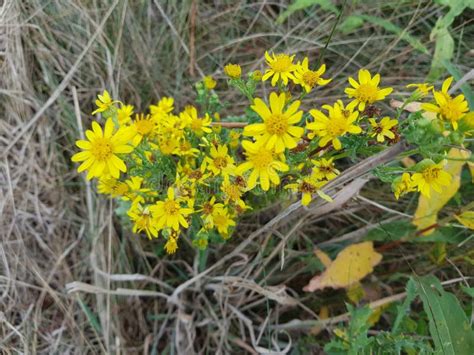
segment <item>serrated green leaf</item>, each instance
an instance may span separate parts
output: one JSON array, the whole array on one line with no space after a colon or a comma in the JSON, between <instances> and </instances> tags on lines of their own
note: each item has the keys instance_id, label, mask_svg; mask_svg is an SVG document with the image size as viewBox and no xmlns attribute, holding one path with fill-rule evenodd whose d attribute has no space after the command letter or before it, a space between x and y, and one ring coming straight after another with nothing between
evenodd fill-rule
<instances>
[{"instance_id":1,"label":"serrated green leaf","mask_svg":"<svg viewBox=\"0 0 474 355\"><path fill-rule=\"evenodd\" d=\"M298 10L302 10L309 7L314 5L318 5L324 10L332 12L337 15L339 14L339 10L333 4L331 0L296 0L291 4L290 4L286 10L279 16L276 22L280 24L284 22L288 17Z\"/></svg>"},{"instance_id":2,"label":"serrated green leaf","mask_svg":"<svg viewBox=\"0 0 474 355\"><path fill-rule=\"evenodd\" d=\"M432 276L426 276L416 280L417 292L423 303L424 309L428 316L430 333L432 337L435 347L435 354L459 355L460 354L471 354L474 347L474 333L464 312L459 302L454 295L443 290L442 286L438 279Z\"/></svg>"}]
</instances>

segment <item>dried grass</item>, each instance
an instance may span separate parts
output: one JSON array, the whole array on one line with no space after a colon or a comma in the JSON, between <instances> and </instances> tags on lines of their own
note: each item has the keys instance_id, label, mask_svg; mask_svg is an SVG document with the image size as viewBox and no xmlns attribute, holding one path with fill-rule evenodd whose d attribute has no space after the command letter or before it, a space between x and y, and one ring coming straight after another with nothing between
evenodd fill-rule
<instances>
[{"instance_id":1,"label":"dried grass","mask_svg":"<svg viewBox=\"0 0 474 355\"><path fill-rule=\"evenodd\" d=\"M185 353L238 353L287 352L298 341L298 334L274 331L282 324L301 319L315 322L321 298L300 292L310 275L305 263L318 243L341 243L360 236L392 211L405 212L405 207L384 200L384 193L372 187L365 188L365 199L382 201L388 211L355 197L366 183L367 174L373 163L362 162L328 187L344 199L332 207L317 205L311 210L302 210L298 204L288 207L278 204L244 220L232 241L209 252L207 266L203 268L197 253L184 243L177 256L165 257L155 252L156 244L132 235L114 216L112 203L96 196L94 189L76 174L69 159L74 148L73 141L90 122L93 98L102 87L142 109L162 95L173 95L181 108L192 97L191 83L204 73L222 77L222 66L229 61L244 63L245 69L260 68L263 49L284 48L316 58L335 19L319 9L295 15L284 25L275 25L275 18L287 2L154 1L150 2L29 0L0 2L0 110L4 116L0 123L0 225L2 240L0 247L0 348L3 353ZM403 78L421 82L431 58L419 54L397 38L367 24L356 33L343 36L337 33L325 55L330 75L336 77L326 96L313 96L312 104L335 99L342 89L345 75L352 74L361 66L381 71L394 87ZM402 4L388 18L427 40L427 34L441 8L427 3L419 10ZM383 275L373 275L384 287L386 298L396 293ZM358 10L388 15L380 4L374 3ZM336 292L329 302L336 307L342 305L342 296ZM468 61L461 55L457 64L466 72ZM467 43L461 38L459 49L461 54L468 50ZM386 258L398 260L402 251L396 250ZM390 160L399 147L383 156L383 161ZM235 94L222 87L225 97L232 99ZM398 262L399 267L409 270L408 265Z\"/></svg>"}]
</instances>

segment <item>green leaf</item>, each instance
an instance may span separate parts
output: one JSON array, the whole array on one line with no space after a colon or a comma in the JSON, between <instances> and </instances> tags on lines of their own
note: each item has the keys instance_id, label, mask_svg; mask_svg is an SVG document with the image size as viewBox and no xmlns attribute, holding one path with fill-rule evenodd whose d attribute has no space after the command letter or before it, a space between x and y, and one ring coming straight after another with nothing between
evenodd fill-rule
<instances>
[{"instance_id":1,"label":"green leaf","mask_svg":"<svg viewBox=\"0 0 474 355\"><path fill-rule=\"evenodd\" d=\"M339 14L339 10L333 4L331 0L296 0L291 4L290 4L286 10L279 16L276 22L279 24L283 23L288 17L298 10L302 10L311 6L315 5L319 5L324 10L332 12L337 15Z\"/></svg>"},{"instance_id":2,"label":"green leaf","mask_svg":"<svg viewBox=\"0 0 474 355\"><path fill-rule=\"evenodd\" d=\"M431 32L430 37L431 40L435 40L435 52L433 57L431 69L427 79L430 81L434 81L442 75L444 71L445 63L451 61L454 53L454 40L449 32L449 28L452 24L457 16L463 13L466 8L474 8L474 0L437 0L441 5L445 5L450 7L449 11L444 16L439 18Z\"/></svg>"},{"instance_id":3,"label":"green leaf","mask_svg":"<svg viewBox=\"0 0 474 355\"><path fill-rule=\"evenodd\" d=\"M403 40L407 42L414 48L425 54L429 53L428 49L421 43L419 39L411 35L404 29L403 29L389 21L378 17L367 15L358 15L363 19L375 25L383 27L387 31L395 34L399 36Z\"/></svg>"},{"instance_id":4,"label":"green leaf","mask_svg":"<svg viewBox=\"0 0 474 355\"><path fill-rule=\"evenodd\" d=\"M430 333L433 339L435 347L435 354L459 355L460 354L471 354L474 347L474 331L472 330L467 317L457 299L453 294L444 291L439 280L432 276L425 276L416 280L417 292L422 300L424 309L428 316Z\"/></svg>"},{"instance_id":5,"label":"green leaf","mask_svg":"<svg viewBox=\"0 0 474 355\"><path fill-rule=\"evenodd\" d=\"M91 325L95 330L97 333L101 334L102 331L100 323L97 317L87 305L88 304L84 303L79 297L77 299L81 308L85 314L88 320Z\"/></svg>"},{"instance_id":6,"label":"green leaf","mask_svg":"<svg viewBox=\"0 0 474 355\"><path fill-rule=\"evenodd\" d=\"M444 67L444 63L448 62L452 59L454 52L454 41L452 37L447 28L440 28L436 33L436 37L435 52L433 57L432 64L427 80L430 81L434 81L440 77L445 71Z\"/></svg>"},{"instance_id":7,"label":"green leaf","mask_svg":"<svg viewBox=\"0 0 474 355\"><path fill-rule=\"evenodd\" d=\"M462 290L468 295L473 298L474 298L474 287L468 287L461 285Z\"/></svg>"},{"instance_id":8,"label":"green leaf","mask_svg":"<svg viewBox=\"0 0 474 355\"><path fill-rule=\"evenodd\" d=\"M339 27L339 30L344 34L348 34L352 32L363 25L364 24L364 20L361 16L355 15L350 15L343 21Z\"/></svg>"},{"instance_id":9,"label":"green leaf","mask_svg":"<svg viewBox=\"0 0 474 355\"><path fill-rule=\"evenodd\" d=\"M364 240L381 241L395 241L407 236L416 231L414 226L408 221L395 221L381 224L377 227L369 231Z\"/></svg>"},{"instance_id":10,"label":"green leaf","mask_svg":"<svg viewBox=\"0 0 474 355\"><path fill-rule=\"evenodd\" d=\"M405 317L410 311L410 306L416 296L416 285L414 281L410 278L406 286L406 291L407 295L404 301L401 305L397 306L397 316L394 322L392 329L392 334L398 334L400 326Z\"/></svg>"}]
</instances>

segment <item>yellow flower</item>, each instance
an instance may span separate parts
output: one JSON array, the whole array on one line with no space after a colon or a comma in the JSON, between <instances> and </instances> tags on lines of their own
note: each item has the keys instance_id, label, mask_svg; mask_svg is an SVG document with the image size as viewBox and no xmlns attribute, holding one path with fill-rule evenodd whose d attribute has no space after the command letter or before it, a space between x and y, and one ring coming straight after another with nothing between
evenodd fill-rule
<instances>
[{"instance_id":1,"label":"yellow flower","mask_svg":"<svg viewBox=\"0 0 474 355\"><path fill-rule=\"evenodd\" d=\"M184 111L180 115L181 119L185 121L187 126L193 131L196 135L201 136L205 133L211 133L212 131L210 127L211 125L211 120L210 116L206 113L204 118L199 118L198 116L197 109L193 106L187 106Z\"/></svg>"},{"instance_id":2,"label":"yellow flower","mask_svg":"<svg viewBox=\"0 0 474 355\"><path fill-rule=\"evenodd\" d=\"M240 142L241 133L239 131L235 130L231 130L229 133L229 145L231 149L235 149L239 146Z\"/></svg>"},{"instance_id":3,"label":"yellow flower","mask_svg":"<svg viewBox=\"0 0 474 355\"><path fill-rule=\"evenodd\" d=\"M381 143L384 142L385 138L386 137L390 139L395 139L395 134L390 130L398 124L398 120L394 119L390 119L390 117L384 117L378 124L374 118L369 118L370 123L373 131L370 135L372 137L376 136L377 141Z\"/></svg>"},{"instance_id":4,"label":"yellow flower","mask_svg":"<svg viewBox=\"0 0 474 355\"><path fill-rule=\"evenodd\" d=\"M294 191L302 194L302 198L301 203L303 206L307 206L311 202L313 198L313 194L317 193L319 196L329 202L333 202L332 198L320 190L321 187L325 185L328 181L319 181L313 176L304 177L303 179L299 179L297 183L289 184L285 186L286 189L290 189Z\"/></svg>"},{"instance_id":5,"label":"yellow flower","mask_svg":"<svg viewBox=\"0 0 474 355\"><path fill-rule=\"evenodd\" d=\"M214 80L212 76L206 76L203 78L203 82L206 89L211 90L215 88L217 83L216 80Z\"/></svg>"},{"instance_id":6,"label":"yellow flower","mask_svg":"<svg viewBox=\"0 0 474 355\"><path fill-rule=\"evenodd\" d=\"M322 147L326 146L330 141L336 150L340 150L343 146L338 138L343 136L347 133L358 134L362 131L360 127L354 124L358 117L358 112L353 110L356 104L353 102L345 107L341 101L337 101L334 106L326 105L322 107L328 111L328 116L319 110L313 109L308 112L314 117L314 122L308 123L306 127L309 130L313 130L314 132L309 133L308 136L311 140L314 136L320 136L319 146Z\"/></svg>"},{"instance_id":7,"label":"yellow flower","mask_svg":"<svg viewBox=\"0 0 474 355\"><path fill-rule=\"evenodd\" d=\"M235 221L231 218L230 217L228 212L226 208L214 208L212 215L213 222L214 226L218 231L221 236L225 239L227 239L228 238L230 233L229 228L230 228L236 225Z\"/></svg>"},{"instance_id":8,"label":"yellow flower","mask_svg":"<svg viewBox=\"0 0 474 355\"><path fill-rule=\"evenodd\" d=\"M405 87L410 88L416 88L415 93L418 95L415 95L419 98L421 98L427 95L433 88L433 86L426 83L411 83L413 84L409 84Z\"/></svg>"},{"instance_id":9,"label":"yellow flower","mask_svg":"<svg viewBox=\"0 0 474 355\"><path fill-rule=\"evenodd\" d=\"M134 110L134 106L132 105L122 105L117 111L117 116L119 125L121 126L129 123L133 114Z\"/></svg>"},{"instance_id":10,"label":"yellow flower","mask_svg":"<svg viewBox=\"0 0 474 355\"><path fill-rule=\"evenodd\" d=\"M257 184L257 180L264 191L268 191L271 184L276 185L280 185L280 180L277 171L288 171L289 169L288 165L275 158L275 154L274 151L269 149L264 146L253 143L249 141L243 141L242 145L245 150L246 162L242 163L236 170L236 174L240 175L248 170L252 170L248 179L248 189L253 189Z\"/></svg>"},{"instance_id":11,"label":"yellow flower","mask_svg":"<svg viewBox=\"0 0 474 355\"><path fill-rule=\"evenodd\" d=\"M207 157L203 160L206 162L208 170L212 172L215 177L220 174L224 176L227 175L233 175L235 169L234 160L228 153L228 147L225 145L216 145L218 146L211 145L210 152L210 157Z\"/></svg>"},{"instance_id":12,"label":"yellow flower","mask_svg":"<svg viewBox=\"0 0 474 355\"><path fill-rule=\"evenodd\" d=\"M232 64L230 63L224 66L224 72L229 78L234 79L239 79L241 76L241 69L240 65L236 64Z\"/></svg>"},{"instance_id":13,"label":"yellow flower","mask_svg":"<svg viewBox=\"0 0 474 355\"><path fill-rule=\"evenodd\" d=\"M284 111L286 96L284 93L278 95L272 91L269 98L270 106L269 108L262 99L256 98L251 108L261 116L263 123L252 124L245 127L243 133L246 136L251 136L255 138L258 143L264 145L268 150L275 149L275 153L281 153L287 148L291 149L296 147L299 140L304 132L304 128L295 125L301 120L303 112L298 110L301 101L295 101Z\"/></svg>"},{"instance_id":14,"label":"yellow flower","mask_svg":"<svg viewBox=\"0 0 474 355\"><path fill-rule=\"evenodd\" d=\"M91 113L94 115L98 113L103 112L109 109L114 103L119 101L113 101L110 96L110 95L107 90L104 90L102 94L103 95L98 94L98 98L95 102L97 109Z\"/></svg>"},{"instance_id":15,"label":"yellow flower","mask_svg":"<svg viewBox=\"0 0 474 355\"><path fill-rule=\"evenodd\" d=\"M395 179L393 184L392 187L396 199L398 200L400 196L402 196L407 193L415 191L416 186L415 186L409 173L403 173L402 176Z\"/></svg>"},{"instance_id":16,"label":"yellow flower","mask_svg":"<svg viewBox=\"0 0 474 355\"><path fill-rule=\"evenodd\" d=\"M183 208L180 204L180 200L175 199L175 196L173 187L169 187L167 193L167 198L163 201L159 201L154 205L150 207L150 211L152 212L153 216L156 221L156 226L159 230L165 227L178 231L181 224L184 228L188 228L188 223L185 218L185 217L194 212L191 208Z\"/></svg>"},{"instance_id":17,"label":"yellow flower","mask_svg":"<svg viewBox=\"0 0 474 355\"><path fill-rule=\"evenodd\" d=\"M87 130L85 133L88 140L77 140L75 145L84 150L72 156L71 160L74 162L83 162L77 169L78 173L88 169L87 179L89 180L95 177L110 175L115 178L119 178L120 171L127 172L126 164L116 155L129 153L133 151L133 147L128 143L135 133L128 128L121 128L114 133L114 123L110 117L106 122L104 131L97 122L92 121L92 130Z\"/></svg>"},{"instance_id":18,"label":"yellow flower","mask_svg":"<svg viewBox=\"0 0 474 355\"><path fill-rule=\"evenodd\" d=\"M163 136L159 139L158 143L160 151L165 155L171 155L176 153L178 149L178 145L179 143L176 138L177 137L171 136Z\"/></svg>"},{"instance_id":19,"label":"yellow flower","mask_svg":"<svg viewBox=\"0 0 474 355\"><path fill-rule=\"evenodd\" d=\"M153 218L148 207L143 207L139 204L133 204L127 214L131 219L134 223L133 230L134 233L139 233L143 231L146 233L148 238L152 240L152 236L156 238L158 235L158 230L156 227L156 223Z\"/></svg>"},{"instance_id":20,"label":"yellow flower","mask_svg":"<svg viewBox=\"0 0 474 355\"><path fill-rule=\"evenodd\" d=\"M352 77L349 77L349 82L353 88L346 88L345 91L349 98L354 98L353 102L356 102L358 105L358 109L362 112L365 108L366 104L372 104L377 101L382 100L393 91L393 88L387 88L379 89L380 75L376 74L372 79L370 72L365 69L360 69L358 75L359 82L355 81Z\"/></svg>"},{"instance_id":21,"label":"yellow flower","mask_svg":"<svg viewBox=\"0 0 474 355\"><path fill-rule=\"evenodd\" d=\"M98 188L98 192L102 194L107 194L114 198L119 197L125 196L129 191L129 186L124 182L119 181L118 179L114 178L109 175L103 176L99 178Z\"/></svg>"},{"instance_id":22,"label":"yellow flower","mask_svg":"<svg viewBox=\"0 0 474 355\"><path fill-rule=\"evenodd\" d=\"M434 91L434 98L437 104L427 103L423 103L421 106L422 109L429 112L433 112L437 113L440 118L444 120L449 121L452 125L454 130L458 130L458 122L465 114L468 110L468 104L465 99L464 95L461 94L453 98L449 95L448 91L451 84L453 80L453 77L448 77L443 83L441 91Z\"/></svg>"},{"instance_id":23,"label":"yellow flower","mask_svg":"<svg viewBox=\"0 0 474 355\"><path fill-rule=\"evenodd\" d=\"M150 113L153 119L157 121L159 121L167 117L168 113L169 114L173 111L174 107L174 99L170 97L164 97L159 101L158 101L157 105L150 105Z\"/></svg>"},{"instance_id":24,"label":"yellow flower","mask_svg":"<svg viewBox=\"0 0 474 355\"><path fill-rule=\"evenodd\" d=\"M178 248L178 244L177 243L178 237L177 233L175 233L171 232L171 233L168 237L167 241L164 247L166 252L166 253L170 255L175 253L176 252Z\"/></svg>"},{"instance_id":25,"label":"yellow flower","mask_svg":"<svg viewBox=\"0 0 474 355\"><path fill-rule=\"evenodd\" d=\"M423 195L429 198L430 196L431 189L439 193L442 191L442 186L448 186L451 181L451 175L447 172L443 170L443 162L436 164L428 159L423 161L418 164L425 163L422 165L425 165L420 172L414 173L412 177L413 184L416 186L418 191Z\"/></svg>"},{"instance_id":26,"label":"yellow flower","mask_svg":"<svg viewBox=\"0 0 474 355\"><path fill-rule=\"evenodd\" d=\"M181 156L194 156L198 155L200 151L192 146L191 142L187 141L189 140L182 138L179 143L178 148L175 153L176 155Z\"/></svg>"},{"instance_id":27,"label":"yellow flower","mask_svg":"<svg viewBox=\"0 0 474 355\"><path fill-rule=\"evenodd\" d=\"M283 53L277 54L272 53L271 56L266 50L265 55L266 62L269 67L265 72L262 78L263 81L265 81L272 77L271 83L274 87L280 78L284 84L287 85L290 78L294 82L295 78L293 74L296 69L296 65L293 63L294 55L292 56Z\"/></svg>"},{"instance_id":28,"label":"yellow flower","mask_svg":"<svg viewBox=\"0 0 474 355\"><path fill-rule=\"evenodd\" d=\"M136 146L141 142L144 137L152 136L155 132L156 126L155 122L149 114L145 116L144 114L136 114L135 118L132 124L133 129L135 130L136 134L133 140L133 145Z\"/></svg>"},{"instance_id":29,"label":"yellow flower","mask_svg":"<svg viewBox=\"0 0 474 355\"><path fill-rule=\"evenodd\" d=\"M322 86L327 85L332 79L323 79L321 76L325 73L326 69L325 63L318 70L314 71L309 68L308 59L306 56L301 63L298 63L297 68L294 74L295 78L295 83L301 85L305 90L308 94L316 85Z\"/></svg>"},{"instance_id":30,"label":"yellow flower","mask_svg":"<svg viewBox=\"0 0 474 355\"><path fill-rule=\"evenodd\" d=\"M178 173L182 176L184 181L189 181L193 184L205 184L206 179L208 179L211 175L211 173L206 173L206 164L203 162L199 168L193 168L188 164L183 165L179 164L177 169Z\"/></svg>"},{"instance_id":31,"label":"yellow flower","mask_svg":"<svg viewBox=\"0 0 474 355\"><path fill-rule=\"evenodd\" d=\"M143 182L144 178L137 176L132 176L128 179L124 181L128 187L128 192L124 194L123 200L131 200L133 204L135 204L144 202L144 195L154 196L156 192L152 192L151 189L142 187Z\"/></svg>"},{"instance_id":32,"label":"yellow flower","mask_svg":"<svg viewBox=\"0 0 474 355\"><path fill-rule=\"evenodd\" d=\"M206 228L213 228L214 226L213 213L216 208L224 208L224 205L221 203L216 203L216 199L213 195L210 200L202 205L202 207L200 211L201 213L201 217L203 220Z\"/></svg>"},{"instance_id":33,"label":"yellow flower","mask_svg":"<svg viewBox=\"0 0 474 355\"><path fill-rule=\"evenodd\" d=\"M336 168L332 158L326 159L322 158L317 160L310 160L314 165L312 171L312 175L316 177L317 179L322 180L333 180L336 176L340 174L340 171Z\"/></svg>"},{"instance_id":34,"label":"yellow flower","mask_svg":"<svg viewBox=\"0 0 474 355\"><path fill-rule=\"evenodd\" d=\"M235 181L232 182L228 176L224 176L224 179L221 185L221 190L224 195L224 201L226 204L233 203L237 204L244 211L247 207L245 203L242 199L242 195L244 194L245 181L241 176L236 177Z\"/></svg>"}]
</instances>

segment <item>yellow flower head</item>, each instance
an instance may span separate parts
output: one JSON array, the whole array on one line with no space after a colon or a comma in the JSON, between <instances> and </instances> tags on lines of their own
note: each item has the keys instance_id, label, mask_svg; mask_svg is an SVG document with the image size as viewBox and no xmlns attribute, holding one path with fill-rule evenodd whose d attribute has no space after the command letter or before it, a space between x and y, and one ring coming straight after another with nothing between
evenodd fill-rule
<instances>
[{"instance_id":1,"label":"yellow flower head","mask_svg":"<svg viewBox=\"0 0 474 355\"><path fill-rule=\"evenodd\" d=\"M201 210L201 218L203 219L205 227L210 229L214 227L213 213L216 208L224 208L224 205L221 203L216 203L216 199L215 196L212 196L211 199L203 204Z\"/></svg>"},{"instance_id":2,"label":"yellow flower head","mask_svg":"<svg viewBox=\"0 0 474 355\"><path fill-rule=\"evenodd\" d=\"M359 82L355 81L352 77L349 77L349 82L353 88L346 88L345 91L349 98L354 98L353 102L356 102L358 105L358 109L362 112L365 108L366 104L372 104L377 101L382 100L393 91L393 88L386 88L380 89L378 85L379 85L380 81L380 75L376 74L372 79L370 72L365 69L360 69L358 75Z\"/></svg>"},{"instance_id":3,"label":"yellow flower head","mask_svg":"<svg viewBox=\"0 0 474 355\"><path fill-rule=\"evenodd\" d=\"M117 179L110 176L103 176L99 178L98 188L98 192L102 194L106 194L111 196L112 198L121 197L125 196L129 191L128 185L124 182L122 182Z\"/></svg>"},{"instance_id":4,"label":"yellow flower head","mask_svg":"<svg viewBox=\"0 0 474 355\"><path fill-rule=\"evenodd\" d=\"M141 203L145 200L144 196L154 196L156 193L152 191L148 188L143 188L142 185L145 178L138 176L132 176L124 182L128 187L128 191L124 195L123 200L130 200L134 204Z\"/></svg>"},{"instance_id":5,"label":"yellow flower head","mask_svg":"<svg viewBox=\"0 0 474 355\"><path fill-rule=\"evenodd\" d=\"M153 218L148 207L147 206L143 207L139 204L135 204L131 206L128 212L128 215L134 223L133 230L134 233L139 233L143 231L146 233L148 238L152 240L152 236L156 238L158 235L158 230L156 227L156 223Z\"/></svg>"},{"instance_id":6,"label":"yellow flower head","mask_svg":"<svg viewBox=\"0 0 474 355\"><path fill-rule=\"evenodd\" d=\"M433 86L426 83L411 83L413 84L409 84L405 87L409 88L413 88L417 89L415 91L417 98L421 98L427 96L429 92L433 89Z\"/></svg>"},{"instance_id":7,"label":"yellow flower head","mask_svg":"<svg viewBox=\"0 0 474 355\"><path fill-rule=\"evenodd\" d=\"M230 233L229 228L230 228L236 225L235 221L230 217L227 209L225 208L214 208L212 215L213 224L216 229L217 229L219 233L224 239L228 238Z\"/></svg>"},{"instance_id":8,"label":"yellow flower head","mask_svg":"<svg viewBox=\"0 0 474 355\"><path fill-rule=\"evenodd\" d=\"M326 67L324 63L318 70L314 71L309 68L308 59L306 56L301 63L298 63L297 68L294 74L295 78L295 83L303 87L308 94L315 86L323 86L328 84L332 79L323 79L322 76L325 73Z\"/></svg>"},{"instance_id":9,"label":"yellow flower head","mask_svg":"<svg viewBox=\"0 0 474 355\"><path fill-rule=\"evenodd\" d=\"M177 241L178 239L178 235L175 233L171 232L171 233L168 237L167 241L164 247L167 254L172 255L170 254L174 254L177 251L178 247Z\"/></svg>"},{"instance_id":10,"label":"yellow flower head","mask_svg":"<svg viewBox=\"0 0 474 355\"><path fill-rule=\"evenodd\" d=\"M301 205L305 206L309 205L313 198L313 196L316 192L320 197L331 203L333 199L320 190L321 187L325 185L328 181L319 181L313 176L304 177L303 179L299 179L297 183L289 184L285 186L286 189L290 189L294 191L302 194Z\"/></svg>"},{"instance_id":11,"label":"yellow flower head","mask_svg":"<svg viewBox=\"0 0 474 355\"><path fill-rule=\"evenodd\" d=\"M104 90L102 94L103 95L98 94L98 98L95 102L97 109L91 113L94 115L98 113L107 111L110 107L112 107L114 103L118 102L120 101L113 101L109 94L107 90Z\"/></svg>"},{"instance_id":12,"label":"yellow flower head","mask_svg":"<svg viewBox=\"0 0 474 355\"><path fill-rule=\"evenodd\" d=\"M135 130L136 134L133 141L134 146L137 146L141 142L144 137L150 137L155 133L156 129L156 125L155 120L152 119L151 115L136 114L135 118L132 124L133 129Z\"/></svg>"},{"instance_id":13,"label":"yellow flower head","mask_svg":"<svg viewBox=\"0 0 474 355\"><path fill-rule=\"evenodd\" d=\"M188 223L185 218L185 217L194 212L191 208L185 208L180 206L180 200L175 199L174 187L169 187L167 193L167 198L163 201L159 201L154 205L149 208L153 216L156 221L156 227L160 230L166 227L178 231L181 224L184 228L188 228Z\"/></svg>"},{"instance_id":14,"label":"yellow flower head","mask_svg":"<svg viewBox=\"0 0 474 355\"><path fill-rule=\"evenodd\" d=\"M407 193L415 191L416 186L415 186L410 174L408 173L403 173L402 176L395 179L392 188L394 192L395 198L398 200L400 196L402 196Z\"/></svg>"},{"instance_id":15,"label":"yellow flower head","mask_svg":"<svg viewBox=\"0 0 474 355\"><path fill-rule=\"evenodd\" d=\"M398 124L398 120L394 119L390 119L390 117L384 117L379 123L373 118L369 118L369 121L372 128L372 133L370 134L371 138L376 136L377 141L381 143L384 142L385 138L391 139L395 139L395 134L390 130Z\"/></svg>"},{"instance_id":16,"label":"yellow flower head","mask_svg":"<svg viewBox=\"0 0 474 355\"><path fill-rule=\"evenodd\" d=\"M322 147L326 146L330 141L336 150L339 150L343 147L338 137L341 137L348 133L354 134L358 134L362 132L362 129L353 123L358 119L358 111L353 111L356 104L352 101L346 108L341 101L337 101L334 106L326 105L322 107L328 111L328 115L327 115L320 111L315 109L310 110L309 112L314 118L314 122L308 123L306 128L315 132L308 133L308 137L311 139L315 136L320 136L319 146Z\"/></svg>"},{"instance_id":17,"label":"yellow flower head","mask_svg":"<svg viewBox=\"0 0 474 355\"><path fill-rule=\"evenodd\" d=\"M87 179L89 180L94 177L98 177L110 175L115 178L119 178L120 171L124 172L128 171L125 164L118 156L118 154L125 154L133 151L133 147L127 143L135 136L133 130L123 127L114 133L114 123L110 117L106 122L104 131L97 122L92 121L92 130L87 130L85 133L88 140L77 140L75 145L84 150L72 156L71 160L74 162L83 162L77 169L78 173L88 169Z\"/></svg>"},{"instance_id":18,"label":"yellow flower head","mask_svg":"<svg viewBox=\"0 0 474 355\"><path fill-rule=\"evenodd\" d=\"M294 55L292 56L283 53L277 54L272 53L271 56L266 50L265 55L266 63L269 67L265 72L262 78L263 82L267 80L271 77L272 78L271 83L274 87L280 79L286 86L288 83L288 79L295 80L294 74L293 74L296 69L296 65L293 63Z\"/></svg>"},{"instance_id":19,"label":"yellow flower head","mask_svg":"<svg viewBox=\"0 0 474 355\"><path fill-rule=\"evenodd\" d=\"M235 130L231 130L229 133L229 145L231 149L235 149L239 146L240 142L241 133L239 131Z\"/></svg>"},{"instance_id":20,"label":"yellow flower head","mask_svg":"<svg viewBox=\"0 0 474 355\"><path fill-rule=\"evenodd\" d=\"M193 106L187 106L184 111L180 114L180 118L186 123L186 126L190 128L197 136L201 136L207 133L211 133L212 129L210 128L211 124L211 120L210 116L206 113L204 118L198 117L197 109Z\"/></svg>"},{"instance_id":21,"label":"yellow flower head","mask_svg":"<svg viewBox=\"0 0 474 355\"><path fill-rule=\"evenodd\" d=\"M225 145L219 145L217 146L211 145L209 156L205 158L208 170L212 172L215 177L220 174L224 176L227 175L233 175L235 169L234 160L228 153L228 147Z\"/></svg>"},{"instance_id":22,"label":"yellow flower head","mask_svg":"<svg viewBox=\"0 0 474 355\"><path fill-rule=\"evenodd\" d=\"M317 160L310 160L314 165L312 171L312 175L316 178L320 180L326 180L328 181L334 179L341 172L336 168L332 158L327 159L321 158Z\"/></svg>"},{"instance_id":23,"label":"yellow flower head","mask_svg":"<svg viewBox=\"0 0 474 355\"><path fill-rule=\"evenodd\" d=\"M134 106L132 105L123 105L117 110L117 114L118 122L120 126L128 124L131 120L134 110Z\"/></svg>"},{"instance_id":24,"label":"yellow flower head","mask_svg":"<svg viewBox=\"0 0 474 355\"><path fill-rule=\"evenodd\" d=\"M245 210L247 207L245 203L242 199L242 195L244 194L246 185L244 177L237 176L234 182L230 180L229 176L224 176L224 179L221 185L221 190L224 196L223 195L225 204L233 203L237 205L242 209Z\"/></svg>"},{"instance_id":25,"label":"yellow flower head","mask_svg":"<svg viewBox=\"0 0 474 355\"><path fill-rule=\"evenodd\" d=\"M214 80L212 76L206 76L203 78L203 82L206 89L211 90L215 88L217 83L216 80Z\"/></svg>"},{"instance_id":26,"label":"yellow flower head","mask_svg":"<svg viewBox=\"0 0 474 355\"><path fill-rule=\"evenodd\" d=\"M452 176L447 172L443 170L444 162L436 164L432 161L427 159L419 163L422 167L421 171L417 172L412 175L412 180L414 185L421 194L429 198L431 194L430 195L431 189L439 193L442 192L442 187L450 184Z\"/></svg>"},{"instance_id":27,"label":"yellow flower head","mask_svg":"<svg viewBox=\"0 0 474 355\"><path fill-rule=\"evenodd\" d=\"M291 149L296 147L299 140L304 132L304 128L295 125L301 120L303 112L298 110L301 101L295 101L284 111L286 96L284 93L278 95L273 91L269 98L270 104L269 108L262 99L256 98L251 108L261 116L263 123L252 124L245 127L243 133L246 136L251 136L255 138L258 143L264 145L269 150L274 149L276 153L281 153L287 148Z\"/></svg>"},{"instance_id":28,"label":"yellow flower head","mask_svg":"<svg viewBox=\"0 0 474 355\"><path fill-rule=\"evenodd\" d=\"M268 191L271 184L278 186L281 183L277 171L288 171L289 169L288 165L277 159L273 150L269 149L263 145L256 144L249 141L243 141L242 145L245 150L246 162L242 163L236 170L236 174L240 175L248 170L252 170L247 183L248 189L252 189L257 185L257 181L259 181L260 185L264 191Z\"/></svg>"},{"instance_id":29,"label":"yellow flower head","mask_svg":"<svg viewBox=\"0 0 474 355\"><path fill-rule=\"evenodd\" d=\"M167 115L171 113L173 111L174 107L174 99L170 97L164 97L155 105L150 105L150 113L153 119L157 121L159 121L167 117Z\"/></svg>"},{"instance_id":30,"label":"yellow flower head","mask_svg":"<svg viewBox=\"0 0 474 355\"><path fill-rule=\"evenodd\" d=\"M236 64L230 64L230 63L224 66L224 72L229 78L234 79L239 79L241 76L241 69L240 65Z\"/></svg>"},{"instance_id":31,"label":"yellow flower head","mask_svg":"<svg viewBox=\"0 0 474 355\"><path fill-rule=\"evenodd\" d=\"M437 113L439 118L450 122L454 130L458 130L458 122L468 111L468 104L463 94L461 94L453 98L451 96L448 92L450 86L453 80L453 77L448 77L443 83L441 91L434 91L434 97L436 104L428 103L423 103L421 106L423 110Z\"/></svg>"}]
</instances>

